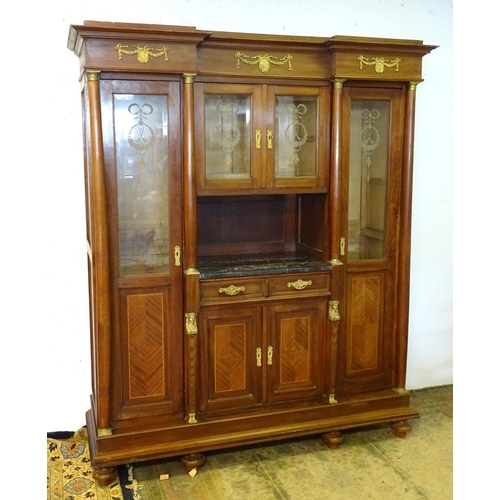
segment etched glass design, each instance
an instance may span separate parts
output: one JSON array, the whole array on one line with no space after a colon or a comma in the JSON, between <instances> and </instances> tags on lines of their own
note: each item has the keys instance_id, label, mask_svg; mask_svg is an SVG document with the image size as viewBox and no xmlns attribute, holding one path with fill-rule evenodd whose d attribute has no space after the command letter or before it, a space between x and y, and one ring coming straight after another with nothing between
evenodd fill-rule
<instances>
[{"instance_id":1,"label":"etched glass design","mask_svg":"<svg viewBox=\"0 0 500 500\"><path fill-rule=\"evenodd\" d=\"M360 100L352 102L350 120L349 194L348 261L385 258L387 187L387 181L389 162L389 145L390 101L370 101Z\"/></svg>"},{"instance_id":2,"label":"etched glass design","mask_svg":"<svg viewBox=\"0 0 500 500\"><path fill-rule=\"evenodd\" d=\"M207 179L226 178L250 178L251 174L250 161L251 131L251 119L250 114L251 98L247 95L205 95L205 102L205 170Z\"/></svg>"},{"instance_id":3,"label":"etched glass design","mask_svg":"<svg viewBox=\"0 0 500 500\"><path fill-rule=\"evenodd\" d=\"M279 178L302 177L317 177L317 97L295 96L276 96L275 108L275 176Z\"/></svg>"},{"instance_id":4,"label":"etched glass design","mask_svg":"<svg viewBox=\"0 0 500 500\"><path fill-rule=\"evenodd\" d=\"M121 276L169 272L169 223L167 121L167 97L163 95L130 95L120 94L114 96L114 126L116 153L117 190L118 200L119 270Z\"/></svg>"}]
</instances>

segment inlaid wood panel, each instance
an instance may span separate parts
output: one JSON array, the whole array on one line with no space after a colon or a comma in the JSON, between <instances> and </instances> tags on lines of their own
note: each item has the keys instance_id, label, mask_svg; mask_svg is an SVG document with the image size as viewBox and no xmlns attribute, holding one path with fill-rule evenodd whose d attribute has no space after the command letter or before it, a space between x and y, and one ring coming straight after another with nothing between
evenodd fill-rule
<instances>
[{"instance_id":1,"label":"inlaid wood panel","mask_svg":"<svg viewBox=\"0 0 500 500\"><path fill-rule=\"evenodd\" d=\"M225 410L254 405L260 402L262 370L257 361L257 348L261 348L259 343L262 321L262 307L255 307L235 308L227 307L202 309L200 313L200 338L201 360L200 380L202 391L200 406L201 411L208 411Z\"/></svg>"},{"instance_id":2,"label":"inlaid wood panel","mask_svg":"<svg viewBox=\"0 0 500 500\"><path fill-rule=\"evenodd\" d=\"M246 323L235 323L235 324L215 326L213 335L214 337L214 392L217 394L227 392L243 390L246 386L246 365L247 353L246 351L248 330Z\"/></svg>"},{"instance_id":3,"label":"inlaid wood panel","mask_svg":"<svg viewBox=\"0 0 500 500\"><path fill-rule=\"evenodd\" d=\"M182 410L183 402L183 388L182 323L175 313L177 298L173 296L170 285L157 288L138 288L121 290L120 342L121 348L121 374L122 396L120 407L121 418L171 414Z\"/></svg>"},{"instance_id":4,"label":"inlaid wood panel","mask_svg":"<svg viewBox=\"0 0 500 500\"><path fill-rule=\"evenodd\" d=\"M380 276L352 278L350 285L350 313L347 319L348 357L348 374L362 370L373 370L377 368L379 359L379 340L382 317L381 302L383 284Z\"/></svg>"},{"instance_id":5,"label":"inlaid wood panel","mask_svg":"<svg viewBox=\"0 0 500 500\"><path fill-rule=\"evenodd\" d=\"M379 390L386 388L393 387L394 351L394 339L390 319L393 306L393 299L389 300L392 294L388 283L386 270L373 270L364 272L348 272L347 279L345 325L345 333L341 337L339 349L342 354L339 359L339 366L336 395L344 395Z\"/></svg>"},{"instance_id":6,"label":"inlaid wood panel","mask_svg":"<svg viewBox=\"0 0 500 500\"><path fill-rule=\"evenodd\" d=\"M306 382L310 380L310 354L312 346L311 329L311 318L307 316L288 319L281 319L280 324L280 350L279 354L280 358L280 385L292 384L297 383Z\"/></svg>"},{"instance_id":7,"label":"inlaid wood panel","mask_svg":"<svg viewBox=\"0 0 500 500\"><path fill-rule=\"evenodd\" d=\"M266 351L266 359L268 371L268 401L276 401L303 398L308 398L320 395L322 391L321 380L323 351L321 346L324 339L322 334L325 330L326 306L321 300L299 304L280 304L269 308L269 315L271 323L269 345L272 349L272 359Z\"/></svg>"},{"instance_id":8,"label":"inlaid wood panel","mask_svg":"<svg viewBox=\"0 0 500 500\"><path fill-rule=\"evenodd\" d=\"M129 398L133 399L154 396L160 396L165 393L164 338L164 322L163 297L161 293L150 294L131 295L127 297L128 366L129 382L128 386Z\"/></svg>"},{"instance_id":9,"label":"inlaid wood panel","mask_svg":"<svg viewBox=\"0 0 500 500\"><path fill-rule=\"evenodd\" d=\"M348 359L348 374L362 370L373 370L377 368L379 361L380 334L382 323L381 303L383 288L381 276L355 277L350 280L349 294L350 312L347 319Z\"/></svg>"}]
</instances>

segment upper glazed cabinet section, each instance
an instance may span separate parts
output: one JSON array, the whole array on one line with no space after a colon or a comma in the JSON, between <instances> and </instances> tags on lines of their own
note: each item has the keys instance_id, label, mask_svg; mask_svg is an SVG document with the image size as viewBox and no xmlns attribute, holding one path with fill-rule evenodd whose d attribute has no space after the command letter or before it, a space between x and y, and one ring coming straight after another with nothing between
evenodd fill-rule
<instances>
[{"instance_id":1,"label":"upper glazed cabinet section","mask_svg":"<svg viewBox=\"0 0 500 500\"><path fill-rule=\"evenodd\" d=\"M238 190L284 189L317 190L322 191L326 189L328 165L329 113L329 90L327 86L255 85L239 84L195 83L197 182L198 194L215 194L233 189Z\"/></svg>"}]
</instances>

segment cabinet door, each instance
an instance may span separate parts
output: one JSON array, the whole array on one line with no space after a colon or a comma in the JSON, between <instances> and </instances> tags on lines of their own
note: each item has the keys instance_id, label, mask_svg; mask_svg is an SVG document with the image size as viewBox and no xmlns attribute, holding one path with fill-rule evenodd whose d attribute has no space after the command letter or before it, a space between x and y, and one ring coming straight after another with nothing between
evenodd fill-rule
<instances>
[{"instance_id":1,"label":"cabinet door","mask_svg":"<svg viewBox=\"0 0 500 500\"><path fill-rule=\"evenodd\" d=\"M263 357L261 344L262 320L262 308L257 306L240 307L236 306L202 308L200 312L199 339L201 357L200 382L201 391L200 410L206 412L221 410L230 410L254 406L261 403L262 385L262 371Z\"/></svg>"},{"instance_id":2,"label":"cabinet door","mask_svg":"<svg viewBox=\"0 0 500 500\"><path fill-rule=\"evenodd\" d=\"M344 91L342 112L345 141L343 147L346 163L343 168L347 182L342 196L347 200L343 223L347 234L346 295L345 299L346 309L340 345L339 376L337 387L337 395L363 392L391 388L394 384L394 370L399 344L395 327L398 244L398 219L404 124L404 89L351 88L345 87Z\"/></svg>"},{"instance_id":3,"label":"cabinet door","mask_svg":"<svg viewBox=\"0 0 500 500\"><path fill-rule=\"evenodd\" d=\"M309 188L326 187L328 170L329 120L329 92L327 87L305 87L269 86L267 90L267 116L266 139L267 162L266 169L266 185L276 187L296 187Z\"/></svg>"},{"instance_id":4,"label":"cabinet door","mask_svg":"<svg viewBox=\"0 0 500 500\"><path fill-rule=\"evenodd\" d=\"M269 328L267 345L265 355L267 383L267 402L275 402L319 397L324 394L323 379L323 359L324 349L323 345L326 327L326 301L293 301L268 307L267 311Z\"/></svg>"},{"instance_id":5,"label":"cabinet door","mask_svg":"<svg viewBox=\"0 0 500 500\"><path fill-rule=\"evenodd\" d=\"M113 311L113 345L116 355L112 355L113 390L112 403L114 419L182 413L183 407L182 316L182 274L179 257L181 245L181 220L177 214L181 205L180 120L179 110L180 100L179 83L103 80L101 86L104 149L109 198L111 272Z\"/></svg>"},{"instance_id":6,"label":"cabinet door","mask_svg":"<svg viewBox=\"0 0 500 500\"><path fill-rule=\"evenodd\" d=\"M195 88L197 180L198 191L223 189L260 188L262 184L262 154L264 150L264 134L261 123L261 87L241 84L218 84L196 83Z\"/></svg>"}]
</instances>

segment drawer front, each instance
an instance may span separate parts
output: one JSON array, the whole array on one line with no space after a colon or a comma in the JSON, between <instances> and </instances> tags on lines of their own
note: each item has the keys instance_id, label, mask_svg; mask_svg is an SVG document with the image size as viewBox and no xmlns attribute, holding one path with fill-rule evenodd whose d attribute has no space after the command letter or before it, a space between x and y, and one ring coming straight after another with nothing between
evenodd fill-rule
<instances>
[{"instance_id":1,"label":"drawer front","mask_svg":"<svg viewBox=\"0 0 500 500\"><path fill-rule=\"evenodd\" d=\"M234 279L206 281L200 283L201 297L201 303L221 302L225 303L243 301L247 299L257 299L266 296L265 289L266 281L261 279L245 278L232 278Z\"/></svg>"},{"instance_id":2,"label":"drawer front","mask_svg":"<svg viewBox=\"0 0 500 500\"><path fill-rule=\"evenodd\" d=\"M325 273L320 274L320 273L315 274L291 274L270 279L269 296L294 296L323 293L328 294L330 286L330 275Z\"/></svg>"}]
</instances>

